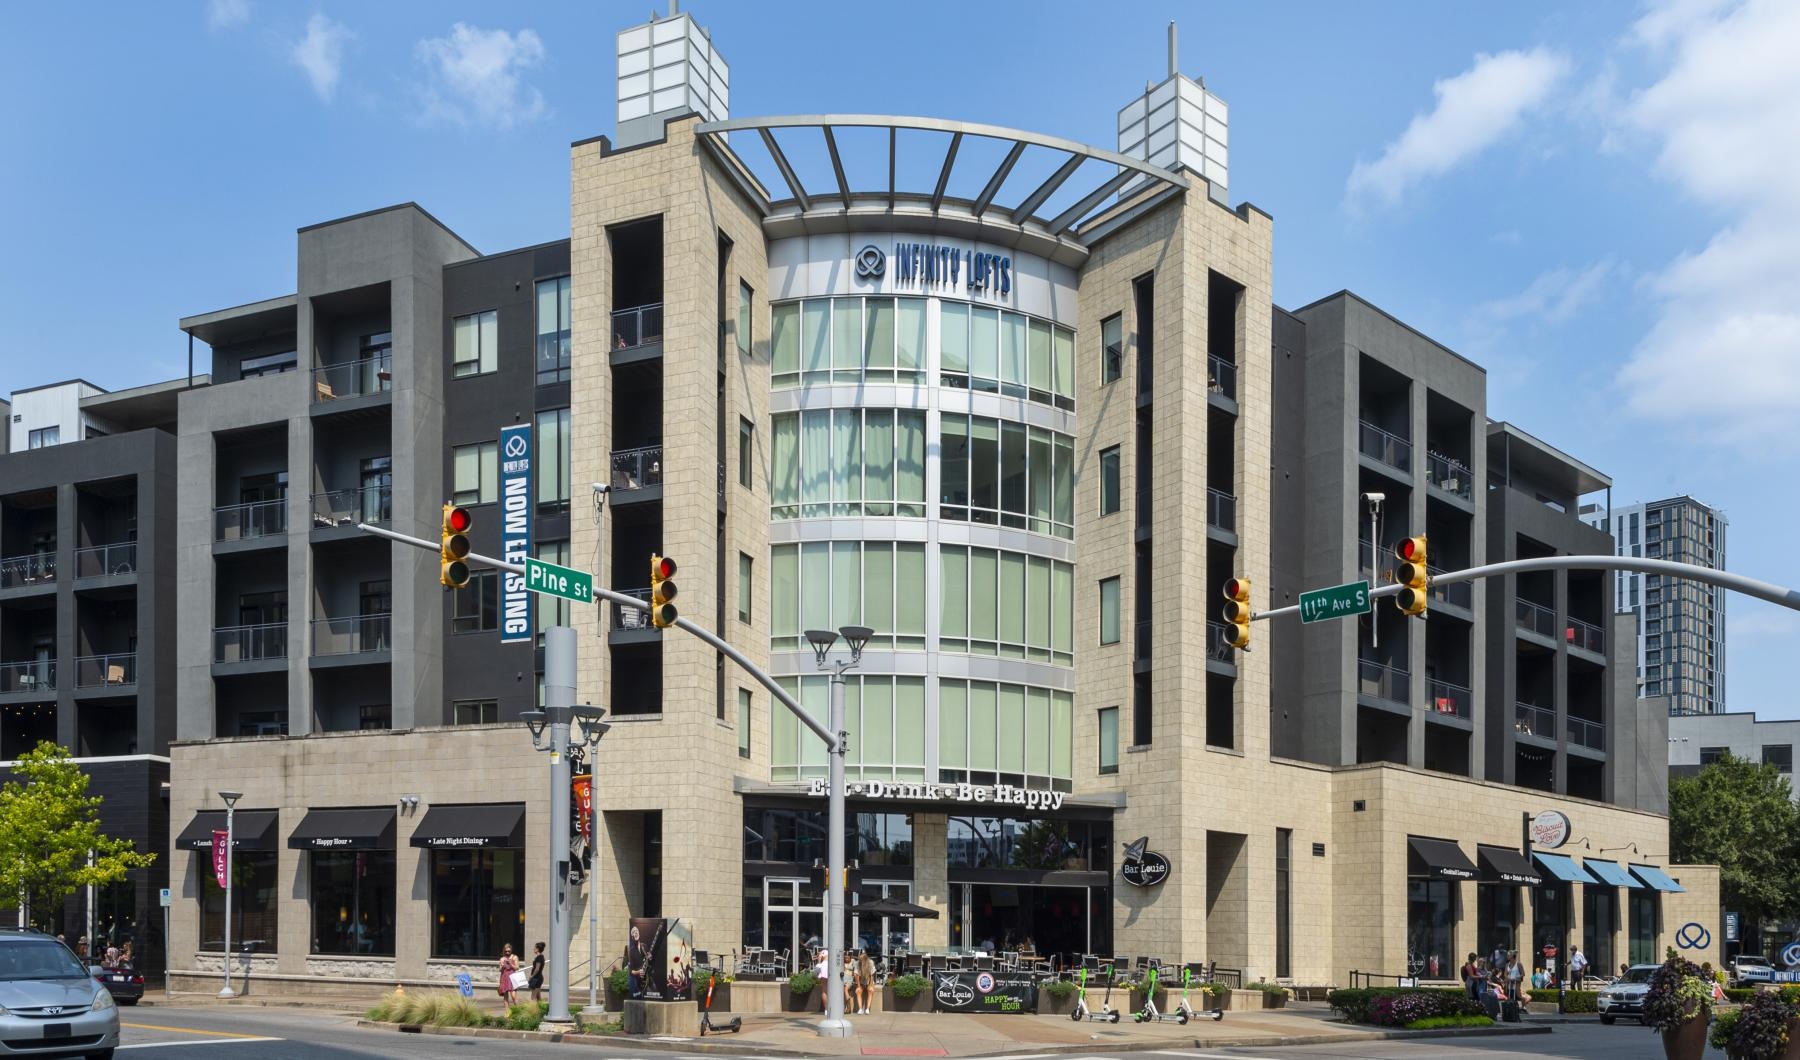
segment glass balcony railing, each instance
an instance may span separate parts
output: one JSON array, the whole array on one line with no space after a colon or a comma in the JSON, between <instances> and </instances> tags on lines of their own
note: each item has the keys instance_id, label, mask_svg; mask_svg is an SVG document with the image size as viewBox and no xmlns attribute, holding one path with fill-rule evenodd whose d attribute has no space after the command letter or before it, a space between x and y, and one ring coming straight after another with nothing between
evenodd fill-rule
<instances>
[{"instance_id":1,"label":"glass balcony railing","mask_svg":"<svg viewBox=\"0 0 1800 1060\"><path fill-rule=\"evenodd\" d=\"M1472 499L1472 471L1460 462L1437 453L1428 453L1426 468L1427 480L1433 487L1467 500Z\"/></svg>"},{"instance_id":2,"label":"glass balcony railing","mask_svg":"<svg viewBox=\"0 0 1800 1060\"><path fill-rule=\"evenodd\" d=\"M1237 366L1229 360L1215 355L1209 355L1209 391L1236 400Z\"/></svg>"},{"instance_id":3,"label":"glass balcony railing","mask_svg":"<svg viewBox=\"0 0 1800 1060\"><path fill-rule=\"evenodd\" d=\"M1535 736L1550 740L1555 740L1557 731L1556 716L1553 710L1526 703L1515 703L1515 730L1518 734Z\"/></svg>"},{"instance_id":4,"label":"glass balcony railing","mask_svg":"<svg viewBox=\"0 0 1800 1060\"><path fill-rule=\"evenodd\" d=\"M1237 650L1229 645L1231 627L1221 622L1207 621L1207 656L1209 660L1236 665Z\"/></svg>"},{"instance_id":5,"label":"glass balcony railing","mask_svg":"<svg viewBox=\"0 0 1800 1060\"><path fill-rule=\"evenodd\" d=\"M0 693L37 693L54 692L57 687L57 668L54 660L41 659L19 662L0 662Z\"/></svg>"},{"instance_id":6,"label":"glass balcony railing","mask_svg":"<svg viewBox=\"0 0 1800 1060\"><path fill-rule=\"evenodd\" d=\"M1228 532L1235 532L1235 496L1216 489L1208 488L1207 524Z\"/></svg>"},{"instance_id":7,"label":"glass balcony railing","mask_svg":"<svg viewBox=\"0 0 1800 1060\"><path fill-rule=\"evenodd\" d=\"M41 552L4 558L0 558L0 588L19 588L53 583L56 578L56 556L54 552Z\"/></svg>"},{"instance_id":8,"label":"glass balcony railing","mask_svg":"<svg viewBox=\"0 0 1800 1060\"><path fill-rule=\"evenodd\" d=\"M617 491L627 491L661 485L661 445L622 451L615 451L612 455L612 488Z\"/></svg>"},{"instance_id":9,"label":"glass balcony railing","mask_svg":"<svg viewBox=\"0 0 1800 1060\"><path fill-rule=\"evenodd\" d=\"M372 485L364 487L312 494L312 515L314 528L325 528L337 526L352 526L359 522L375 525L386 525L392 522L392 485Z\"/></svg>"},{"instance_id":10,"label":"glass balcony railing","mask_svg":"<svg viewBox=\"0 0 1800 1060\"><path fill-rule=\"evenodd\" d=\"M133 652L85 656L76 658L76 688L87 688L136 684L137 654Z\"/></svg>"},{"instance_id":11,"label":"glass balcony railing","mask_svg":"<svg viewBox=\"0 0 1800 1060\"><path fill-rule=\"evenodd\" d=\"M1601 627L1570 617L1565 628L1565 640L1572 647L1580 648L1598 654L1604 654L1604 633Z\"/></svg>"},{"instance_id":12,"label":"glass balcony railing","mask_svg":"<svg viewBox=\"0 0 1800 1060\"><path fill-rule=\"evenodd\" d=\"M1409 441L1366 421L1359 421L1359 446L1362 453L1382 463L1402 471L1411 471L1411 445Z\"/></svg>"},{"instance_id":13,"label":"glass balcony railing","mask_svg":"<svg viewBox=\"0 0 1800 1060\"><path fill-rule=\"evenodd\" d=\"M661 342L663 337L663 307L660 303L614 311L613 316L613 350L624 350Z\"/></svg>"},{"instance_id":14,"label":"glass balcony railing","mask_svg":"<svg viewBox=\"0 0 1800 1060\"><path fill-rule=\"evenodd\" d=\"M275 660L287 658L287 622L219 627L214 629L214 662L222 664L262 660Z\"/></svg>"},{"instance_id":15,"label":"glass balcony railing","mask_svg":"<svg viewBox=\"0 0 1800 1060\"><path fill-rule=\"evenodd\" d=\"M1398 703L1406 703L1409 697L1410 674L1407 670L1375 661L1365 659L1359 661L1359 693Z\"/></svg>"},{"instance_id":16,"label":"glass balcony railing","mask_svg":"<svg viewBox=\"0 0 1800 1060\"><path fill-rule=\"evenodd\" d=\"M313 370L315 403L389 392L392 388L391 354L319 367Z\"/></svg>"},{"instance_id":17,"label":"glass balcony railing","mask_svg":"<svg viewBox=\"0 0 1800 1060\"><path fill-rule=\"evenodd\" d=\"M214 510L214 541L244 540L285 534L287 529L286 498L268 500L218 507Z\"/></svg>"},{"instance_id":18,"label":"glass balcony railing","mask_svg":"<svg viewBox=\"0 0 1800 1060\"><path fill-rule=\"evenodd\" d=\"M318 619L312 622L313 654L319 656L354 655L389 651L391 643L391 613L382 613L350 617Z\"/></svg>"},{"instance_id":19,"label":"glass balcony railing","mask_svg":"<svg viewBox=\"0 0 1800 1060\"><path fill-rule=\"evenodd\" d=\"M648 612L623 604L611 603L612 618L611 629L615 631L625 631L652 628ZM651 596L651 590L647 588L626 590L618 590L622 593L648 602Z\"/></svg>"},{"instance_id":20,"label":"glass balcony railing","mask_svg":"<svg viewBox=\"0 0 1800 1060\"><path fill-rule=\"evenodd\" d=\"M137 544L133 541L77 549L75 557L77 578L117 576L134 574L137 570Z\"/></svg>"},{"instance_id":21,"label":"glass balcony railing","mask_svg":"<svg viewBox=\"0 0 1800 1060\"><path fill-rule=\"evenodd\" d=\"M1600 751L1605 751L1605 733L1604 724L1570 715L1567 719L1568 740L1572 744Z\"/></svg>"},{"instance_id":22,"label":"glass balcony railing","mask_svg":"<svg viewBox=\"0 0 1800 1060\"><path fill-rule=\"evenodd\" d=\"M1472 610L1473 582L1460 582L1440 585L1434 582L1429 589L1429 594L1432 599ZM1443 573L1444 569L1428 565L1428 571L1434 577Z\"/></svg>"},{"instance_id":23,"label":"glass balcony railing","mask_svg":"<svg viewBox=\"0 0 1800 1060\"><path fill-rule=\"evenodd\" d=\"M1516 625L1520 628L1550 638L1556 637L1556 625L1554 611L1550 608L1521 598L1516 601Z\"/></svg>"},{"instance_id":24,"label":"glass balcony railing","mask_svg":"<svg viewBox=\"0 0 1800 1060\"><path fill-rule=\"evenodd\" d=\"M1469 688L1449 682L1430 678L1428 682L1428 705L1433 712L1471 720L1473 708L1473 695Z\"/></svg>"}]
</instances>

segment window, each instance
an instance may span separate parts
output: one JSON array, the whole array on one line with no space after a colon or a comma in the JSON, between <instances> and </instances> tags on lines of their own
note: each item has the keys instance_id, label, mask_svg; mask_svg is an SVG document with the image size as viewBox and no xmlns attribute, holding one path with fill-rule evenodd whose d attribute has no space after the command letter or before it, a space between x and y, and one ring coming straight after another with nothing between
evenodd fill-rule
<instances>
[{"instance_id":1,"label":"window","mask_svg":"<svg viewBox=\"0 0 1800 1060\"><path fill-rule=\"evenodd\" d=\"M459 634L495 631L498 625L498 572L491 569L473 571L467 585L452 592L452 633Z\"/></svg>"},{"instance_id":2,"label":"window","mask_svg":"<svg viewBox=\"0 0 1800 1060\"><path fill-rule=\"evenodd\" d=\"M1120 446L1114 446L1104 450L1100 454L1100 514L1104 516L1116 513L1120 510Z\"/></svg>"},{"instance_id":3,"label":"window","mask_svg":"<svg viewBox=\"0 0 1800 1060\"><path fill-rule=\"evenodd\" d=\"M1123 352L1122 315L1116 314L1101 322L1101 385L1110 384L1122 376Z\"/></svg>"},{"instance_id":4,"label":"window","mask_svg":"<svg viewBox=\"0 0 1800 1060\"><path fill-rule=\"evenodd\" d=\"M1702 767L1716 763L1729 754L1729 749L1724 747L1701 747L1699 760Z\"/></svg>"},{"instance_id":5,"label":"window","mask_svg":"<svg viewBox=\"0 0 1800 1060\"><path fill-rule=\"evenodd\" d=\"M940 546L940 650L1073 664L1074 568L1070 564L1015 552L950 545Z\"/></svg>"},{"instance_id":6,"label":"window","mask_svg":"<svg viewBox=\"0 0 1800 1060\"><path fill-rule=\"evenodd\" d=\"M248 938L265 940L257 948L259 953L278 952L278 912L277 851L248 850L240 847L232 852L231 878L233 885L232 937L234 941ZM194 854L201 893L201 918L200 949L215 951L223 949L224 890L218 886L213 869L210 848Z\"/></svg>"},{"instance_id":7,"label":"window","mask_svg":"<svg viewBox=\"0 0 1800 1060\"><path fill-rule=\"evenodd\" d=\"M541 280L536 284L537 326L536 353L536 380L539 385L569 381L571 356L570 277Z\"/></svg>"},{"instance_id":8,"label":"window","mask_svg":"<svg viewBox=\"0 0 1800 1060\"><path fill-rule=\"evenodd\" d=\"M925 771L925 690L923 677L851 676L845 687L845 729L849 734L846 776L854 780L924 780ZM810 730L802 728L790 710L771 711L771 777L776 780L792 780L826 776L827 763L825 744ZM829 678L823 675L781 679L784 688L815 716L824 718L829 696Z\"/></svg>"},{"instance_id":9,"label":"window","mask_svg":"<svg viewBox=\"0 0 1800 1060\"><path fill-rule=\"evenodd\" d=\"M495 724L498 720L497 700L464 700L452 702L452 724L459 725Z\"/></svg>"},{"instance_id":10,"label":"window","mask_svg":"<svg viewBox=\"0 0 1800 1060\"><path fill-rule=\"evenodd\" d=\"M810 383L871 381L913 384L922 382L925 344L925 298L841 297L793 302L772 307L772 385L778 389Z\"/></svg>"},{"instance_id":11,"label":"window","mask_svg":"<svg viewBox=\"0 0 1800 1060\"><path fill-rule=\"evenodd\" d=\"M1073 439L1069 436L1019 423L945 413L941 420L941 485L940 512L941 518L1012 527L1065 538L1072 537L1073 509Z\"/></svg>"},{"instance_id":12,"label":"window","mask_svg":"<svg viewBox=\"0 0 1800 1060\"><path fill-rule=\"evenodd\" d=\"M740 622L750 623L752 619L753 569L753 560L748 554L740 553L738 559L738 618Z\"/></svg>"},{"instance_id":13,"label":"window","mask_svg":"<svg viewBox=\"0 0 1800 1060\"><path fill-rule=\"evenodd\" d=\"M392 957L395 953L396 852L391 850L310 851L309 856L309 890L312 908L311 953L318 954Z\"/></svg>"},{"instance_id":14,"label":"window","mask_svg":"<svg viewBox=\"0 0 1800 1060\"><path fill-rule=\"evenodd\" d=\"M917 650L925 647L925 595L916 588L925 584L925 545L914 542L846 541L778 545L771 548L770 645L778 651L806 648L802 633L807 629L835 629L847 624L867 626L874 630L870 646Z\"/></svg>"},{"instance_id":15,"label":"window","mask_svg":"<svg viewBox=\"0 0 1800 1060\"><path fill-rule=\"evenodd\" d=\"M453 318L453 349L452 372L454 378L494 372L497 368L497 312L491 310Z\"/></svg>"},{"instance_id":16,"label":"window","mask_svg":"<svg viewBox=\"0 0 1800 1060\"><path fill-rule=\"evenodd\" d=\"M537 642L540 646L543 642L543 631L552 626L570 626L570 600L538 593L534 605ZM535 556L542 561L566 567L570 562L570 546L568 541L545 541L537 543Z\"/></svg>"},{"instance_id":17,"label":"window","mask_svg":"<svg viewBox=\"0 0 1800 1060\"><path fill-rule=\"evenodd\" d=\"M297 366L297 351L290 350L256 357L246 358L239 363L239 379L248 379L294 371Z\"/></svg>"},{"instance_id":18,"label":"window","mask_svg":"<svg viewBox=\"0 0 1800 1060\"><path fill-rule=\"evenodd\" d=\"M883 409L838 409L785 414L773 418L772 512L776 519L809 518L843 515L921 517L925 515L925 419L923 411Z\"/></svg>"},{"instance_id":19,"label":"window","mask_svg":"<svg viewBox=\"0 0 1800 1060\"><path fill-rule=\"evenodd\" d=\"M1121 638L1120 625L1120 578L1114 577L1103 580L1099 583L1100 595L1100 643L1104 645L1119 643Z\"/></svg>"},{"instance_id":20,"label":"window","mask_svg":"<svg viewBox=\"0 0 1800 1060\"><path fill-rule=\"evenodd\" d=\"M60 440L60 426L47 427L28 431L28 449L38 449L59 444Z\"/></svg>"},{"instance_id":21,"label":"window","mask_svg":"<svg viewBox=\"0 0 1800 1060\"><path fill-rule=\"evenodd\" d=\"M453 503L459 505L491 503L497 500L498 490L497 442L482 442L473 444L453 447L452 452Z\"/></svg>"},{"instance_id":22,"label":"window","mask_svg":"<svg viewBox=\"0 0 1800 1060\"><path fill-rule=\"evenodd\" d=\"M753 290L747 283L740 282L737 312L736 343L741 354L748 355L752 352L752 312Z\"/></svg>"},{"instance_id":23,"label":"window","mask_svg":"<svg viewBox=\"0 0 1800 1060\"><path fill-rule=\"evenodd\" d=\"M738 688L737 738L738 757L747 759L751 757L751 741L753 694L749 689Z\"/></svg>"},{"instance_id":24,"label":"window","mask_svg":"<svg viewBox=\"0 0 1800 1060\"><path fill-rule=\"evenodd\" d=\"M738 480L741 487L753 490L754 434L754 425L749 419L740 417L738 436Z\"/></svg>"},{"instance_id":25,"label":"window","mask_svg":"<svg viewBox=\"0 0 1800 1060\"><path fill-rule=\"evenodd\" d=\"M1098 772L1102 775L1117 774L1119 766L1119 707L1106 707L1098 711Z\"/></svg>"},{"instance_id":26,"label":"window","mask_svg":"<svg viewBox=\"0 0 1800 1060\"><path fill-rule=\"evenodd\" d=\"M986 784L1001 783L1068 789L1072 777L1073 695L1069 692L1030 686L979 681L939 680L939 753L940 781Z\"/></svg>"},{"instance_id":27,"label":"window","mask_svg":"<svg viewBox=\"0 0 1800 1060\"><path fill-rule=\"evenodd\" d=\"M940 300L941 385L1004 394L1071 410L1074 406L1074 332L1047 321L965 303Z\"/></svg>"},{"instance_id":28,"label":"window","mask_svg":"<svg viewBox=\"0 0 1800 1060\"><path fill-rule=\"evenodd\" d=\"M1455 921L1455 895L1450 880L1413 878L1408 881L1408 975L1429 979L1445 979L1453 975L1456 967L1451 957L1452 943L1452 927Z\"/></svg>"},{"instance_id":29,"label":"window","mask_svg":"<svg viewBox=\"0 0 1800 1060\"><path fill-rule=\"evenodd\" d=\"M510 942L516 954L525 955L523 913L526 893L523 851L510 849L454 850L431 850L432 958L459 957L486 960Z\"/></svg>"},{"instance_id":30,"label":"window","mask_svg":"<svg viewBox=\"0 0 1800 1060\"><path fill-rule=\"evenodd\" d=\"M536 449L533 470L537 483L537 503L540 510L567 511L570 502L571 446L570 408L565 408L539 411L536 415Z\"/></svg>"},{"instance_id":31,"label":"window","mask_svg":"<svg viewBox=\"0 0 1800 1060\"><path fill-rule=\"evenodd\" d=\"M364 704L359 707L359 722L358 727L360 731L377 731L391 728L391 704Z\"/></svg>"},{"instance_id":32,"label":"window","mask_svg":"<svg viewBox=\"0 0 1800 1060\"><path fill-rule=\"evenodd\" d=\"M1276 836L1275 871L1275 900L1276 926L1275 937L1276 975L1278 979L1291 976L1291 862L1292 832L1288 829L1277 829Z\"/></svg>"},{"instance_id":33,"label":"window","mask_svg":"<svg viewBox=\"0 0 1800 1060\"><path fill-rule=\"evenodd\" d=\"M1773 765L1780 773L1793 774L1793 744L1784 745L1762 745L1762 761L1764 765Z\"/></svg>"}]
</instances>

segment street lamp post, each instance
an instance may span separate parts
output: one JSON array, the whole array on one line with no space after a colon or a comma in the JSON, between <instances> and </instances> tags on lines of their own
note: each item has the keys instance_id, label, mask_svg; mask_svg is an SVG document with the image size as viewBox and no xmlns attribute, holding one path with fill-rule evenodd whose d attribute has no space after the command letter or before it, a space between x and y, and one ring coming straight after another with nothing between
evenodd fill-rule
<instances>
[{"instance_id":1,"label":"street lamp post","mask_svg":"<svg viewBox=\"0 0 1800 1060\"><path fill-rule=\"evenodd\" d=\"M219 791L219 795L227 806L227 825L225 843L225 890L223 932L223 954L224 982L221 990L217 996L222 999L232 999L237 995L231 984L230 957L231 953L231 925L233 890L233 860L235 836L234 827L235 804L243 795L237 791Z\"/></svg>"},{"instance_id":2,"label":"street lamp post","mask_svg":"<svg viewBox=\"0 0 1800 1060\"><path fill-rule=\"evenodd\" d=\"M847 736L845 729L845 672L859 664L862 650L874 632L868 627L846 626L835 632L828 630L807 630L805 636L815 651L818 669L831 671L828 722L830 732L828 781L829 789L826 899L827 1001L826 1018L817 1025L818 1035L824 1037L851 1037L855 1032L844 1015L842 974L844 937L845 850L844 761ZM832 660L827 657L841 634L851 653L849 660Z\"/></svg>"},{"instance_id":3,"label":"street lamp post","mask_svg":"<svg viewBox=\"0 0 1800 1060\"><path fill-rule=\"evenodd\" d=\"M604 721L584 719L583 732L588 749L589 785L589 848L591 856L587 879L589 891L589 997L587 1006L582 1009L581 1016L599 1021L606 1013L603 996L600 992L598 931L600 875L600 834L601 814L597 786L599 775L598 751L601 739L612 726Z\"/></svg>"}]
</instances>

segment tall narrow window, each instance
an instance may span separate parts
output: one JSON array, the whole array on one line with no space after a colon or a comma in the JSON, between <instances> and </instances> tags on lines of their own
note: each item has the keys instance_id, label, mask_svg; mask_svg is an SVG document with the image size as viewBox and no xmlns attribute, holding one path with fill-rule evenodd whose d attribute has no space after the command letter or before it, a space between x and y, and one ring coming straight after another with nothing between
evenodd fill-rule
<instances>
[{"instance_id":1,"label":"tall narrow window","mask_svg":"<svg viewBox=\"0 0 1800 1060\"><path fill-rule=\"evenodd\" d=\"M570 408L564 408L539 411L536 416L537 430L535 472L537 483L537 503L540 510L565 511L569 508L571 463L570 442Z\"/></svg>"},{"instance_id":2,"label":"tall narrow window","mask_svg":"<svg viewBox=\"0 0 1800 1060\"><path fill-rule=\"evenodd\" d=\"M491 310L453 318L453 377L460 377L494 372L497 367L497 312Z\"/></svg>"},{"instance_id":3,"label":"tall narrow window","mask_svg":"<svg viewBox=\"0 0 1800 1060\"><path fill-rule=\"evenodd\" d=\"M1100 452L1100 514L1104 516L1120 511L1120 446L1113 446Z\"/></svg>"},{"instance_id":4,"label":"tall narrow window","mask_svg":"<svg viewBox=\"0 0 1800 1060\"><path fill-rule=\"evenodd\" d=\"M1288 829L1277 829L1275 859L1275 908L1276 920L1275 943L1276 975L1278 979L1291 976L1291 860L1292 832Z\"/></svg>"},{"instance_id":5,"label":"tall narrow window","mask_svg":"<svg viewBox=\"0 0 1800 1060\"><path fill-rule=\"evenodd\" d=\"M739 757L747 759L751 757L751 742L753 695L749 689L738 688L737 740L737 746Z\"/></svg>"},{"instance_id":6,"label":"tall narrow window","mask_svg":"<svg viewBox=\"0 0 1800 1060\"><path fill-rule=\"evenodd\" d=\"M752 556L740 552L738 559L738 619L744 623L752 622L753 564Z\"/></svg>"},{"instance_id":7,"label":"tall narrow window","mask_svg":"<svg viewBox=\"0 0 1800 1060\"><path fill-rule=\"evenodd\" d=\"M1100 644L1107 645L1119 643L1121 638L1120 625L1120 578L1114 577L1103 580L1099 583L1100 607Z\"/></svg>"},{"instance_id":8,"label":"tall narrow window","mask_svg":"<svg viewBox=\"0 0 1800 1060\"><path fill-rule=\"evenodd\" d=\"M1117 381L1122 375L1123 354L1122 327L1122 315L1116 314L1101 322L1101 385Z\"/></svg>"},{"instance_id":9,"label":"tall narrow window","mask_svg":"<svg viewBox=\"0 0 1800 1060\"><path fill-rule=\"evenodd\" d=\"M1106 707L1098 711L1098 772L1103 775L1116 774L1118 770L1119 758L1119 707Z\"/></svg>"},{"instance_id":10,"label":"tall narrow window","mask_svg":"<svg viewBox=\"0 0 1800 1060\"><path fill-rule=\"evenodd\" d=\"M752 313L753 291L747 283L740 282L739 288L737 314L736 341L740 353L747 355L752 351Z\"/></svg>"},{"instance_id":11,"label":"tall narrow window","mask_svg":"<svg viewBox=\"0 0 1800 1060\"><path fill-rule=\"evenodd\" d=\"M537 339L536 344L536 380L539 385L570 381L571 335L570 277L538 281L536 288Z\"/></svg>"},{"instance_id":12,"label":"tall narrow window","mask_svg":"<svg viewBox=\"0 0 1800 1060\"><path fill-rule=\"evenodd\" d=\"M754 434L754 425L749 419L740 417L738 437L738 480L741 487L748 489L753 488Z\"/></svg>"}]
</instances>

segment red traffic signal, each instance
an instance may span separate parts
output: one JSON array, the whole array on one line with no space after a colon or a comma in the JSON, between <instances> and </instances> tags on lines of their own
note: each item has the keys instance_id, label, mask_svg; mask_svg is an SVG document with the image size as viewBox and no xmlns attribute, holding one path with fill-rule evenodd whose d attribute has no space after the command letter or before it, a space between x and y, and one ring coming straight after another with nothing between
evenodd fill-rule
<instances>
[{"instance_id":1,"label":"red traffic signal","mask_svg":"<svg viewBox=\"0 0 1800 1060\"><path fill-rule=\"evenodd\" d=\"M443 521L443 529L448 532L455 533L466 533L472 526L472 517L467 509L459 506L446 506Z\"/></svg>"},{"instance_id":2,"label":"red traffic signal","mask_svg":"<svg viewBox=\"0 0 1800 1060\"><path fill-rule=\"evenodd\" d=\"M677 571L677 565L673 559L666 557L656 557L655 568L653 579L658 580L673 578Z\"/></svg>"},{"instance_id":3,"label":"red traffic signal","mask_svg":"<svg viewBox=\"0 0 1800 1060\"><path fill-rule=\"evenodd\" d=\"M670 558L654 554L651 558L651 606L650 617L652 626L659 629L667 628L674 625L678 617L678 612L672 601L677 596L678 587L672 579L678 565Z\"/></svg>"},{"instance_id":4,"label":"red traffic signal","mask_svg":"<svg viewBox=\"0 0 1800 1060\"><path fill-rule=\"evenodd\" d=\"M467 533L472 527L472 515L466 508L445 503L442 510L440 556L440 581L446 588L462 588L468 583L471 573L467 558L472 548Z\"/></svg>"}]
</instances>

